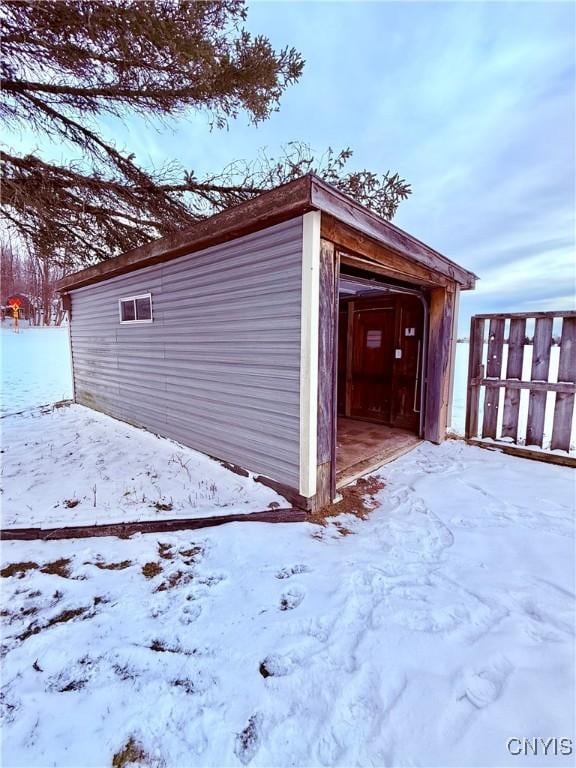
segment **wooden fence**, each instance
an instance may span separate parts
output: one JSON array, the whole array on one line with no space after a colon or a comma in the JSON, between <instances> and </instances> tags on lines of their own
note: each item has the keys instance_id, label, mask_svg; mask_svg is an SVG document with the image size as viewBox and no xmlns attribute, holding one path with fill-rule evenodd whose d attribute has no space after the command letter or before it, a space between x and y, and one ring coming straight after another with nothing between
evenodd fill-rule
<instances>
[{"instance_id":1,"label":"wooden fence","mask_svg":"<svg viewBox=\"0 0 576 768\"><path fill-rule=\"evenodd\" d=\"M576 458L570 452L576 389L576 312L552 312L485 314L473 316L471 322L465 435L469 442L487 447L496 446L509 453L576 467ZM523 399L522 392L527 390L527 398Z\"/></svg>"}]
</instances>

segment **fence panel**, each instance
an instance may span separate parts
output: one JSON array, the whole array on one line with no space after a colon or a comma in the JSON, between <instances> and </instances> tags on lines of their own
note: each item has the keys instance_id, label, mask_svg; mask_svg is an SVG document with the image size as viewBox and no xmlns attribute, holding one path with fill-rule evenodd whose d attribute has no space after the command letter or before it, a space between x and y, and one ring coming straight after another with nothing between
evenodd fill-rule
<instances>
[{"instance_id":1,"label":"fence panel","mask_svg":"<svg viewBox=\"0 0 576 768\"><path fill-rule=\"evenodd\" d=\"M507 452L576 467L576 454L573 449L576 382L576 312L553 312L490 314L473 316L471 322L465 435L468 441L486 447L497 447ZM502 413L500 419L500 403L502 388L504 392ZM528 403L522 399L522 390L528 391ZM552 410L548 393L554 393ZM484 338L488 320L488 339ZM534 327L531 338L528 330Z\"/></svg>"}]
</instances>

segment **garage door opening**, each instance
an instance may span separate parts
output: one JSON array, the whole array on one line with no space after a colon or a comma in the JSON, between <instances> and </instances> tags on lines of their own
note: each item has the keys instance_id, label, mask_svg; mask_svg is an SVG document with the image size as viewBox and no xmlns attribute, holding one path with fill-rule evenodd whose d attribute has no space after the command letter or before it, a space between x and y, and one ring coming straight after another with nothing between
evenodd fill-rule
<instances>
[{"instance_id":1,"label":"garage door opening","mask_svg":"<svg viewBox=\"0 0 576 768\"><path fill-rule=\"evenodd\" d=\"M419 291L352 274L340 273L339 289L336 483L341 486L408 451L420 442L423 429L423 362L425 357L427 314L426 302Z\"/></svg>"}]
</instances>

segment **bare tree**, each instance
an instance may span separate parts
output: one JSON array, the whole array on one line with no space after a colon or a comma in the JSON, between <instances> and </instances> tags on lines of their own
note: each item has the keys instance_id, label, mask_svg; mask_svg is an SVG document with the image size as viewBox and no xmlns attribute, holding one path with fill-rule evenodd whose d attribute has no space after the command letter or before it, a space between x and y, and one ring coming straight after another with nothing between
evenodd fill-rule
<instances>
[{"instance_id":1,"label":"bare tree","mask_svg":"<svg viewBox=\"0 0 576 768\"><path fill-rule=\"evenodd\" d=\"M243 111L255 122L265 120L278 106L283 91L299 79L305 62L294 48L275 49L264 35L251 36L243 26L247 13L244 0L208 0L201 2L162 0L66 0L42 3L14 0L3 5L2 99L0 114L7 127L32 129L37 135L64 142L74 160L56 163L37 151L26 155L5 144L2 153L2 209L5 220L39 259L64 268L95 263L186 226L203 217L312 170L390 219L411 188L396 174L346 170L352 151L328 152L318 159L303 143L290 144L277 159L262 154L251 162L241 162L202 178L175 162L151 172L101 134L98 119L106 115L125 118L135 114L162 121L196 111L207 112L216 129Z\"/></svg>"},{"instance_id":2,"label":"bare tree","mask_svg":"<svg viewBox=\"0 0 576 768\"><path fill-rule=\"evenodd\" d=\"M4 242L0 244L0 273L2 284L0 300L3 307L11 296L18 295L23 297L26 303L23 309L24 315L33 325L47 324L61 324L63 315L59 300L55 294L55 285L63 274L63 269L51 263L50 259L40 257L33 251L25 251L19 243Z\"/></svg>"}]
</instances>

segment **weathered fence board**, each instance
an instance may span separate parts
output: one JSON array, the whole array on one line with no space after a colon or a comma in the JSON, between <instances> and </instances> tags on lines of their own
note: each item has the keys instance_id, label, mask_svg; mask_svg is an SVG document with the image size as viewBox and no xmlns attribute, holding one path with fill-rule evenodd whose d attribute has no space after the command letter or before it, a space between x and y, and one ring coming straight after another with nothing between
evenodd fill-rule
<instances>
[{"instance_id":1,"label":"weathered fence board","mask_svg":"<svg viewBox=\"0 0 576 768\"><path fill-rule=\"evenodd\" d=\"M490 319L486 371L486 379L497 379L501 379L504 340L505 319ZM499 406L500 389L487 383L485 394L482 435L489 437L496 438Z\"/></svg>"},{"instance_id":2,"label":"weathered fence board","mask_svg":"<svg viewBox=\"0 0 576 768\"><path fill-rule=\"evenodd\" d=\"M476 437L478 432L478 426L480 399L480 386L477 382L483 378L482 362L483 350L483 344L485 325L484 319L476 319L473 317L471 321L470 340L468 375L468 384L466 418L465 432L467 437Z\"/></svg>"},{"instance_id":3,"label":"weathered fence board","mask_svg":"<svg viewBox=\"0 0 576 768\"><path fill-rule=\"evenodd\" d=\"M522 375L524 348L526 336L526 318L511 319L508 340L507 379L521 380ZM502 431L502 437L510 437L517 442L520 399L521 390L508 386L505 391Z\"/></svg>"},{"instance_id":4,"label":"weathered fence board","mask_svg":"<svg viewBox=\"0 0 576 768\"><path fill-rule=\"evenodd\" d=\"M571 430L575 398L574 393L558 392L556 397L551 445L551 449L569 450ZM560 352L558 378L558 383L576 382L576 318L566 318L563 323L560 347Z\"/></svg>"},{"instance_id":5,"label":"weathered fence board","mask_svg":"<svg viewBox=\"0 0 576 768\"><path fill-rule=\"evenodd\" d=\"M499 448L508 452L576 467L576 457L551 452L558 449L569 452L576 401L576 311L483 314L474 316L471 321L468 375L468 395L466 415L466 438L470 442ZM562 323L559 356L558 381L550 381L554 326ZM546 420L547 397L550 392L554 393L555 401L550 450L543 450L545 428L549 430L550 422ZM524 370L529 360L525 356L530 347L527 331L527 320L535 321L532 343L532 358L528 380L523 380ZM519 435L521 412L526 413L520 399L522 390L528 390L526 433ZM501 429L498 423L499 401L504 388L504 403ZM482 366L484 343L487 343L486 371ZM507 351L506 373L502 371L505 347ZM482 387L485 391L482 413L480 407ZM486 321L489 321L488 338L485 342ZM506 322L510 327L506 338ZM540 446L531 450L525 446Z\"/></svg>"},{"instance_id":6,"label":"weathered fence board","mask_svg":"<svg viewBox=\"0 0 576 768\"><path fill-rule=\"evenodd\" d=\"M544 382L548 380L550 363L550 354L552 343L553 318L549 317L536 318L533 342L533 352L531 374L531 381ZM543 440L547 392L533 389L530 393L529 398L528 417L526 437L526 444L542 446Z\"/></svg>"}]
</instances>

